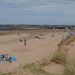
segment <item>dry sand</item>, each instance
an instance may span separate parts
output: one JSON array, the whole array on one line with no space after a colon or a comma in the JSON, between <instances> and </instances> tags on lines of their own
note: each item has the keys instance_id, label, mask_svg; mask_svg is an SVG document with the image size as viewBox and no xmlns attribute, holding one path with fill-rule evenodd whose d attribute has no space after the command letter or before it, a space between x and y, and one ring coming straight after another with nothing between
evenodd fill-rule
<instances>
[{"instance_id":1,"label":"dry sand","mask_svg":"<svg viewBox=\"0 0 75 75\"><path fill-rule=\"evenodd\" d=\"M62 34L59 34L55 33L55 37L51 37L51 34L54 32L46 31L48 32L44 31L45 32L41 31L42 32L38 31L41 33L42 33L43 36L41 36L46 38L44 39L40 39L34 38L35 36L33 35L37 32L38 34L37 30L35 33L35 31L31 32L33 31L29 32L25 33L27 32L23 33L25 32L21 31L21 35L20 36L16 35L18 34L18 30L17 32L12 31L10 32L9 31L6 33L10 33L9 34L0 35L0 54L7 54L11 55L11 54L15 56L16 56L16 57L18 61L15 63L13 63L9 64L8 62L4 63L0 63L0 70L4 72L6 71L10 71L14 70L14 69L19 67L20 66L25 65L23 64L39 61L43 59L43 58L47 56L52 52L56 50L57 46L57 45L61 40L63 36L63 32L60 33ZM25 38L27 39L27 44L28 45L24 46L24 42L20 42L19 39L21 38ZM27 38L31 37L33 38L31 39L32 38L28 39ZM11 33L12 32L12 35ZM47 36L44 36L45 35Z\"/></svg>"}]
</instances>

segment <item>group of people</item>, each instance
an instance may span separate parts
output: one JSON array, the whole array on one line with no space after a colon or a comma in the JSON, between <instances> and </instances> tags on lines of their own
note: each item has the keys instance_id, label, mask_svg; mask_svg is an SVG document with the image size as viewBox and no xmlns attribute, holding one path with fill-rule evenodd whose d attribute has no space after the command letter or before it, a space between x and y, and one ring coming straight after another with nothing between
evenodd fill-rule
<instances>
[{"instance_id":1,"label":"group of people","mask_svg":"<svg viewBox=\"0 0 75 75\"><path fill-rule=\"evenodd\" d=\"M6 60L10 62L12 62L12 55L10 55L9 59L7 55L7 57ZM3 53L2 58L3 60L5 57Z\"/></svg>"}]
</instances>

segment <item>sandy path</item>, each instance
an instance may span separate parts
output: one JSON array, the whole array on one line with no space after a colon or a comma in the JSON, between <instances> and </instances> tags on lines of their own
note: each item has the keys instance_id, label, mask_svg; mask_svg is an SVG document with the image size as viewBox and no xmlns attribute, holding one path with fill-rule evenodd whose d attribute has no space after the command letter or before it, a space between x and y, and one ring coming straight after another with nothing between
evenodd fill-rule
<instances>
[{"instance_id":1,"label":"sandy path","mask_svg":"<svg viewBox=\"0 0 75 75\"><path fill-rule=\"evenodd\" d=\"M44 38L46 39L36 39L36 38L29 40L27 40L27 44L26 48L23 44L25 43L23 42L18 42L20 41L14 42L12 42L10 40L18 39L21 38L15 35L3 36L0 37L0 42L7 41L9 41L11 42L9 43L5 44L7 43L1 43L3 44L0 43L0 52L1 54L6 53L10 55L11 54L15 55L17 57L18 61L15 63L10 64L6 63L8 64L4 63L1 63L0 69L3 71L10 71L16 68L17 67L21 66L21 64L29 63L39 61L50 54L50 52L55 51L57 47L57 45L60 41L62 39L63 33L59 35L59 33L58 35L56 32L55 37L51 37L51 34L49 34ZM24 34L20 37L26 37L29 35L24 35Z\"/></svg>"}]
</instances>

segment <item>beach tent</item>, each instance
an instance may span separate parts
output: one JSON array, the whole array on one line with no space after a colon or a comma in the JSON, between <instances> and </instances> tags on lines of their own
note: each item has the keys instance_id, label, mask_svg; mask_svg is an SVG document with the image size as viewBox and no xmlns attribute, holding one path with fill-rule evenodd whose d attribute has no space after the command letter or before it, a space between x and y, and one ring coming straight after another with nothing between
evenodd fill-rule
<instances>
[{"instance_id":1,"label":"beach tent","mask_svg":"<svg viewBox=\"0 0 75 75\"><path fill-rule=\"evenodd\" d=\"M0 61L8 61L8 54L4 54L4 59L2 54L1 56L0 54ZM14 63L18 60L17 59L13 54L12 59L12 63Z\"/></svg>"},{"instance_id":2,"label":"beach tent","mask_svg":"<svg viewBox=\"0 0 75 75\"><path fill-rule=\"evenodd\" d=\"M54 37L54 35L51 35L51 37Z\"/></svg>"},{"instance_id":3,"label":"beach tent","mask_svg":"<svg viewBox=\"0 0 75 75\"><path fill-rule=\"evenodd\" d=\"M71 33L71 31L68 32Z\"/></svg>"},{"instance_id":4,"label":"beach tent","mask_svg":"<svg viewBox=\"0 0 75 75\"><path fill-rule=\"evenodd\" d=\"M39 36L38 39L41 39Z\"/></svg>"},{"instance_id":5,"label":"beach tent","mask_svg":"<svg viewBox=\"0 0 75 75\"><path fill-rule=\"evenodd\" d=\"M51 36L51 37L55 37L55 33L54 32Z\"/></svg>"},{"instance_id":6,"label":"beach tent","mask_svg":"<svg viewBox=\"0 0 75 75\"><path fill-rule=\"evenodd\" d=\"M69 36L72 36L73 34L73 32L69 33Z\"/></svg>"},{"instance_id":7,"label":"beach tent","mask_svg":"<svg viewBox=\"0 0 75 75\"><path fill-rule=\"evenodd\" d=\"M24 40L22 39L20 39L20 42L24 42Z\"/></svg>"},{"instance_id":8,"label":"beach tent","mask_svg":"<svg viewBox=\"0 0 75 75\"><path fill-rule=\"evenodd\" d=\"M8 61L6 59L8 58L8 54L5 54L0 54L0 61ZM4 59L3 56L3 55L4 55Z\"/></svg>"},{"instance_id":9,"label":"beach tent","mask_svg":"<svg viewBox=\"0 0 75 75\"><path fill-rule=\"evenodd\" d=\"M14 63L18 60L17 59L13 54L12 59L12 63Z\"/></svg>"},{"instance_id":10,"label":"beach tent","mask_svg":"<svg viewBox=\"0 0 75 75\"><path fill-rule=\"evenodd\" d=\"M40 37L36 36L35 38L42 39Z\"/></svg>"},{"instance_id":11,"label":"beach tent","mask_svg":"<svg viewBox=\"0 0 75 75\"><path fill-rule=\"evenodd\" d=\"M35 34L35 38L36 36L38 34Z\"/></svg>"},{"instance_id":12,"label":"beach tent","mask_svg":"<svg viewBox=\"0 0 75 75\"><path fill-rule=\"evenodd\" d=\"M35 38L39 38L37 35Z\"/></svg>"},{"instance_id":13,"label":"beach tent","mask_svg":"<svg viewBox=\"0 0 75 75\"><path fill-rule=\"evenodd\" d=\"M65 34L63 37L67 37Z\"/></svg>"}]
</instances>

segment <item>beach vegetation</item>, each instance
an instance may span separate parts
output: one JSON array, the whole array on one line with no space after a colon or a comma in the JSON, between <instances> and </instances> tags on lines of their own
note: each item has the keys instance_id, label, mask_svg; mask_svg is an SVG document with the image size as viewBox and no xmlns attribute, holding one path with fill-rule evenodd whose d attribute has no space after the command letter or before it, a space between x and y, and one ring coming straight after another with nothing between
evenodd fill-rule
<instances>
[{"instance_id":1,"label":"beach vegetation","mask_svg":"<svg viewBox=\"0 0 75 75\"><path fill-rule=\"evenodd\" d=\"M36 74L42 75L40 74L47 75L54 75L52 74L51 74L40 67L36 66L35 63L30 63L32 64L28 64L23 67L23 69L27 69Z\"/></svg>"}]
</instances>

